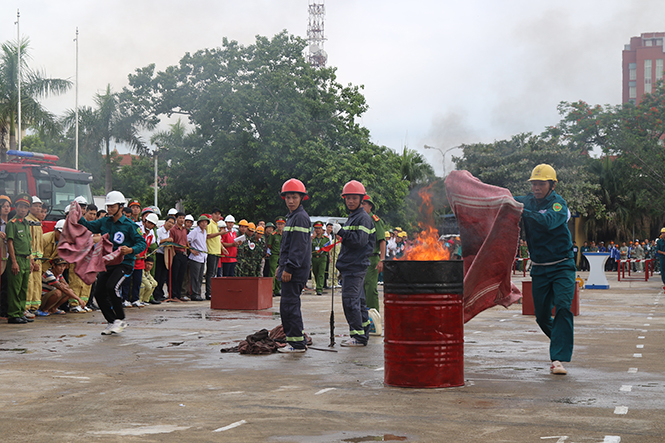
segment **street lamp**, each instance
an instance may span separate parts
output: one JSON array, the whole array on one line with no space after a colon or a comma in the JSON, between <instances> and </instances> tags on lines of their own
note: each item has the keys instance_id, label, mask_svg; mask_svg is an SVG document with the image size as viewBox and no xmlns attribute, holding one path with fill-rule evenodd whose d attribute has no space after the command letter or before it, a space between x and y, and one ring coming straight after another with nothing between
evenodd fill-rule
<instances>
[{"instance_id":1,"label":"street lamp","mask_svg":"<svg viewBox=\"0 0 665 443\"><path fill-rule=\"evenodd\" d=\"M441 153L442 157L443 169L443 178L447 177L446 176L446 168L445 155L450 151L456 149L461 148L461 146L455 146L450 148L446 150L445 151L440 148L434 147L428 145L424 145L425 150L426 149L433 149L437 150Z\"/></svg>"},{"instance_id":2,"label":"street lamp","mask_svg":"<svg viewBox=\"0 0 665 443\"><path fill-rule=\"evenodd\" d=\"M154 155L154 203L155 207L158 207L158 156L159 146L155 144Z\"/></svg>"}]
</instances>

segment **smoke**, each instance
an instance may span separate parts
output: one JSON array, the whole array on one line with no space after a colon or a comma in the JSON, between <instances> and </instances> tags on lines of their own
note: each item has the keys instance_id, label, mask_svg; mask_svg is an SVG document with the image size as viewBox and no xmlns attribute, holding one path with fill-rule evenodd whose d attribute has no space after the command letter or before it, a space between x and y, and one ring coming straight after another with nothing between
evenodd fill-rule
<instances>
[{"instance_id":1,"label":"smoke","mask_svg":"<svg viewBox=\"0 0 665 443\"><path fill-rule=\"evenodd\" d=\"M482 135L474 132L471 128L468 118L463 112L449 112L444 115L437 115L432 120L431 128L423 144L437 148L438 150L427 149L423 154L428 160L433 167L437 176L443 176L444 169L443 164L443 160L441 152L445 152L445 170L446 174L454 169L454 164L452 161L452 156L462 156L462 149L450 149L462 144L476 142Z\"/></svg>"}]
</instances>

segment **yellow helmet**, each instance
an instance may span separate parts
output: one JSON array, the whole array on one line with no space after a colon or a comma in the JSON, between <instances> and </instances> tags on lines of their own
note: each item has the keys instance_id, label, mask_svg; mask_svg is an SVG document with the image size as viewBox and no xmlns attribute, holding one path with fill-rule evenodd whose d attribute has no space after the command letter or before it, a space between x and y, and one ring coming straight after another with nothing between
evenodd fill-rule
<instances>
[{"instance_id":1,"label":"yellow helmet","mask_svg":"<svg viewBox=\"0 0 665 443\"><path fill-rule=\"evenodd\" d=\"M252 222L250 222L246 225L248 226L248 230L251 231L255 231L256 229L256 225Z\"/></svg>"},{"instance_id":2,"label":"yellow helmet","mask_svg":"<svg viewBox=\"0 0 665 443\"><path fill-rule=\"evenodd\" d=\"M661 235L663 233L665 233L665 227L661 229L660 231Z\"/></svg>"},{"instance_id":3,"label":"yellow helmet","mask_svg":"<svg viewBox=\"0 0 665 443\"><path fill-rule=\"evenodd\" d=\"M547 181L551 180L557 182L556 172L553 167L547 164L538 164L533 170L529 181Z\"/></svg>"},{"instance_id":4,"label":"yellow helmet","mask_svg":"<svg viewBox=\"0 0 665 443\"><path fill-rule=\"evenodd\" d=\"M246 221L248 220L243 219L237 224L240 226L247 226L250 224Z\"/></svg>"}]
</instances>

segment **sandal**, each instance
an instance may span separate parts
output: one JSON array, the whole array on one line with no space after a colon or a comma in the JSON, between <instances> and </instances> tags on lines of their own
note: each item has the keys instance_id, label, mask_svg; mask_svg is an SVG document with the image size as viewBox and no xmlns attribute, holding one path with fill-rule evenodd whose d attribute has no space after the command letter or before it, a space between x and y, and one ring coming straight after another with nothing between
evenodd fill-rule
<instances>
[{"instance_id":1,"label":"sandal","mask_svg":"<svg viewBox=\"0 0 665 443\"><path fill-rule=\"evenodd\" d=\"M56 310L52 312L52 314L59 315L65 315L66 313L65 311L58 309L56 309Z\"/></svg>"}]
</instances>

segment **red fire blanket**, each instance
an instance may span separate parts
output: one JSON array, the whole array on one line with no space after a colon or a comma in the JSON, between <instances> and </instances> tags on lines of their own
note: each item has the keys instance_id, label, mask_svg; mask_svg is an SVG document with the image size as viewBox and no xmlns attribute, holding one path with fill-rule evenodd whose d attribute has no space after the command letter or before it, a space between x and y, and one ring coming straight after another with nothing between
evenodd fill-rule
<instances>
[{"instance_id":1,"label":"red fire blanket","mask_svg":"<svg viewBox=\"0 0 665 443\"><path fill-rule=\"evenodd\" d=\"M496 305L508 306L519 300L521 292L511 281L511 269L518 249L519 225L523 205L514 200L511 193L506 189L485 184L466 171L452 171L445 180L447 196L457 220L462 244L462 256L464 263L464 319L465 323L484 310Z\"/></svg>"},{"instance_id":2,"label":"red fire blanket","mask_svg":"<svg viewBox=\"0 0 665 443\"><path fill-rule=\"evenodd\" d=\"M65 261L76 264L75 272L86 284L91 285L95 280L98 272L105 271L107 265L121 264L123 258L119 249L113 251L113 245L108 238L108 234L104 234L98 244L93 242L92 233L79 223L81 215L81 210L78 202L72 202L58 245L58 254Z\"/></svg>"}]
</instances>

